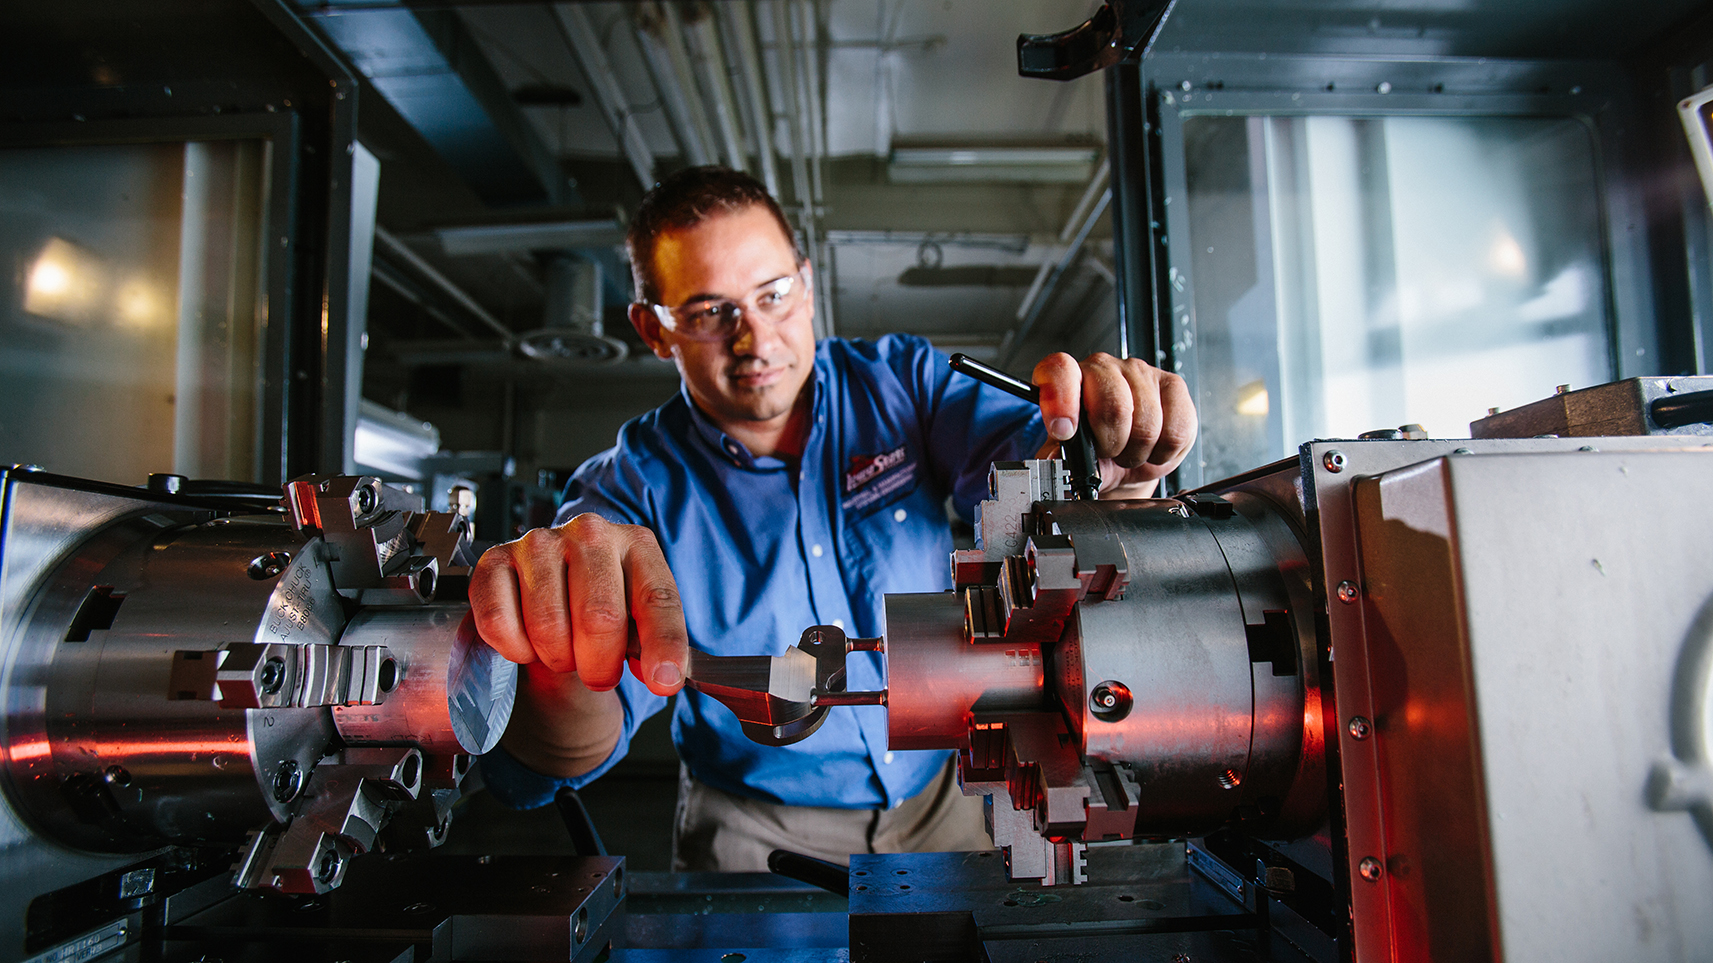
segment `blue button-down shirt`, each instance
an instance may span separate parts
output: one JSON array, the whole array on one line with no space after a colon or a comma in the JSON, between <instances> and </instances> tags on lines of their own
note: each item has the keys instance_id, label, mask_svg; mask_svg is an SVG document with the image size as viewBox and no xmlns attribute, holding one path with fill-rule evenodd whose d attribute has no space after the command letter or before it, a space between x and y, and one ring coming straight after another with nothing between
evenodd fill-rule
<instances>
[{"instance_id":1,"label":"blue button-down shirt","mask_svg":"<svg viewBox=\"0 0 1713 963\"><path fill-rule=\"evenodd\" d=\"M572 477L558 521L591 510L612 521L647 526L655 532L680 589L690 641L697 649L717 655L782 654L812 624L834 624L861 638L883 634L882 595L950 589L948 495L963 518L973 518L992 461L1031 457L1046 437L1037 407L951 371L944 356L919 337L890 335L873 342L827 339L818 345L813 378L813 420L798 470L777 457L756 457L704 415L685 393L622 427L616 447L587 461ZM944 751L888 751L885 710L874 707L834 707L817 733L789 747L765 747L747 739L732 712L715 700L687 689L677 696L671 732L681 758L698 781L742 796L795 805L846 808L888 808L923 790L945 762ZM521 809L546 804L560 785L581 786L602 774L624 755L639 724L667 703L627 672L618 689L626 725L609 760L584 776L562 780L537 775L498 749L483 761L487 782L502 799ZM849 657L847 686L856 691L884 686L879 656L862 652Z\"/></svg>"}]
</instances>

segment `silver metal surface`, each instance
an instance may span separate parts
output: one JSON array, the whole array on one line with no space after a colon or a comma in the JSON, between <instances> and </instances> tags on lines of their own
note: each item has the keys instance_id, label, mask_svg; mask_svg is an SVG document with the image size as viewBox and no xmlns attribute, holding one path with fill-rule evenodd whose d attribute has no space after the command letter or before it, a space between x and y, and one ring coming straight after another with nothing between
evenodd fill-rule
<instances>
[{"instance_id":1,"label":"silver metal surface","mask_svg":"<svg viewBox=\"0 0 1713 963\"><path fill-rule=\"evenodd\" d=\"M0 692L5 711L0 714L0 748L4 761L5 795L0 800L0 891L20 908L37 896L130 863L134 856L102 854L73 849L48 837L13 802L22 787L13 779L18 765L48 751L41 730L44 692L35 661L23 653L34 648L20 632L38 581L79 549L117 553L124 541L105 541L99 546L89 545L90 534L129 519L146 529L157 530L171 520L169 507L142 499L126 499L91 491L71 490L42 484L35 472L10 470L0 473L0 633ZM22 912L0 914L0 946L21 947L25 938ZM207 518L209 513L191 511L178 516L187 522Z\"/></svg>"},{"instance_id":2,"label":"silver metal surface","mask_svg":"<svg viewBox=\"0 0 1713 963\"><path fill-rule=\"evenodd\" d=\"M1319 548L1317 586L1362 585L1361 557L1357 545L1352 486L1356 480L1448 456L1456 460L1559 451L1580 458L1600 454L1579 449L1598 446L1603 453L1644 451L1661 447L1662 439L1646 437L1601 438L1590 447L1586 439L1464 439L1408 441L1319 441L1303 445L1296 463L1302 467L1293 484L1300 491L1311 533ZM1336 739L1345 816L1344 880L1361 881L1359 860L1387 850L1384 814L1390 803L1378 775L1380 768L1378 745L1384 741L1382 721L1376 714L1376 683L1370 664L1368 605L1331 603L1325 610L1328 624L1327 657L1333 669L1338 718L1360 716L1375 722L1375 734L1361 739L1340 723L1328 727L1329 738ZM1390 922L1408 910L1396 904L1391 886L1350 886L1354 942L1361 959L1386 959L1397 950L1394 939L1417 940L1419 932L1396 936ZM1601 512L1596 502L1557 514L1541 530L1570 527L1569 520L1603 515L1605 523L1621 527L1646 515L1642 511ZM1498 501L1520 517L1534 512L1535 491L1506 492ZM1327 472L1322 461L1326 451L1336 448L1346 454L1350 466L1342 473ZM1291 472L1272 472L1275 489ZM1244 489L1267 482L1243 482Z\"/></svg>"},{"instance_id":3,"label":"silver metal surface","mask_svg":"<svg viewBox=\"0 0 1713 963\"><path fill-rule=\"evenodd\" d=\"M20 909L0 923L0 946L21 946L22 907L32 898L91 878L168 845L245 847L238 884L317 893L338 885L350 858L371 848L393 815L408 810L411 823L394 843L438 845L471 754L492 748L510 716L517 670L473 634L466 605L426 605L439 571L463 571L452 563L469 534L452 516L427 514L370 478L313 478L292 484L292 516L218 517L189 500L153 501L144 492L12 470L4 474L5 527L0 531L0 681L5 689L1 884ZM337 731L335 710L348 721L351 735Z\"/></svg>"},{"instance_id":4,"label":"silver metal surface","mask_svg":"<svg viewBox=\"0 0 1713 963\"><path fill-rule=\"evenodd\" d=\"M291 708L229 709L213 701L180 698L171 681L176 651L214 652L228 642L327 645L335 641L344 617L322 565L291 530L278 520L218 520L145 538L131 532L128 547L91 572L90 555L82 552L45 581L32 612L21 628L20 660L39 667L43 716L39 733L21 727L23 712L11 711L11 778L21 801L55 836L88 848L134 850L181 838L240 841L256 823L286 819L289 800L276 799L270 785L282 764L310 771L334 732L324 711ZM68 625L95 585L123 597L108 628L89 631L87 641L67 641ZM295 552L297 561L277 578L256 580L247 573L253 557L283 547ZM46 751L20 755L16 746L37 738ZM66 792L86 800L67 807Z\"/></svg>"},{"instance_id":5,"label":"silver metal surface","mask_svg":"<svg viewBox=\"0 0 1713 963\"><path fill-rule=\"evenodd\" d=\"M1391 897L1393 946L1398 959L1703 959L1713 939L1705 894L1713 891L1713 846L1688 812L1647 804L1655 771L1709 715L1698 671L1713 606L1713 452L1573 452L1436 458L1358 482L1354 494L1376 729L1373 744L1382 796L1383 885ZM1598 506L1629 506L1643 510L1599 511ZM1693 720L1672 716L1692 706Z\"/></svg>"},{"instance_id":6,"label":"silver metal surface","mask_svg":"<svg viewBox=\"0 0 1713 963\"><path fill-rule=\"evenodd\" d=\"M365 609L353 617L340 642L344 646L383 646L398 659L399 684L382 705L336 705L331 712L341 737L352 745L415 745L428 754L484 753L495 747L509 720L517 685L517 666L500 656L476 636L467 605L435 605Z\"/></svg>"},{"instance_id":7,"label":"silver metal surface","mask_svg":"<svg viewBox=\"0 0 1713 963\"><path fill-rule=\"evenodd\" d=\"M1043 494L1062 494L1058 462L996 464L982 511L983 548L954 554L954 595L895 595L886 597L890 747L958 749L963 790L990 796L988 823L1014 877L1081 883L1085 844L1105 840L1204 833L1236 820L1248 831L1283 839L1307 835L1326 818L1326 774L1313 584L1294 489L1288 482L1216 495L1114 502L1041 500Z\"/></svg>"}]
</instances>

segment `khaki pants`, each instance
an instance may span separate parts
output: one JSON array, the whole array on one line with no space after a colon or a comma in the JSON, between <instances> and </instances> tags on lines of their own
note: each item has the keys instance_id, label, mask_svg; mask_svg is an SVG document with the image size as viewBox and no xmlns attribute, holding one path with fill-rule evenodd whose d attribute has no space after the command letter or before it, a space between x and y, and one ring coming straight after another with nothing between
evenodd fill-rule
<instances>
[{"instance_id":1,"label":"khaki pants","mask_svg":"<svg viewBox=\"0 0 1713 963\"><path fill-rule=\"evenodd\" d=\"M994 849L993 841L984 828L981 796L965 797L959 787L951 760L923 792L888 810L860 810L780 805L738 796L697 782L682 765L673 844L673 871L767 872L767 857L773 849L783 849L847 865L851 853L960 852Z\"/></svg>"}]
</instances>

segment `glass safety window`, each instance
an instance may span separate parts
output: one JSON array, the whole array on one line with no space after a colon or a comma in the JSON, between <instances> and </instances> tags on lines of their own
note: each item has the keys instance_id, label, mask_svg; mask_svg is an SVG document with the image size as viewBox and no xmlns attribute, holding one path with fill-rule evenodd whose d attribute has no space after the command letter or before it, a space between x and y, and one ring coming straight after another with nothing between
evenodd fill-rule
<instances>
[{"instance_id":1,"label":"glass safety window","mask_svg":"<svg viewBox=\"0 0 1713 963\"><path fill-rule=\"evenodd\" d=\"M0 149L0 254L10 268L10 292L0 305L0 462L34 464L54 472L138 485L153 471L244 481L258 480L262 326L265 319L263 249L267 147L262 141L233 141Z\"/></svg>"},{"instance_id":2,"label":"glass safety window","mask_svg":"<svg viewBox=\"0 0 1713 963\"><path fill-rule=\"evenodd\" d=\"M1202 415L1204 478L1220 478L1289 454L1302 442L1418 422L1435 436L1460 437L1491 407L1510 408L1549 395L1558 384L1585 386L1613 378L1611 323L1594 144L1587 126L1564 118L1407 116L1194 116L1184 119L1193 311L1189 345Z\"/></svg>"}]
</instances>

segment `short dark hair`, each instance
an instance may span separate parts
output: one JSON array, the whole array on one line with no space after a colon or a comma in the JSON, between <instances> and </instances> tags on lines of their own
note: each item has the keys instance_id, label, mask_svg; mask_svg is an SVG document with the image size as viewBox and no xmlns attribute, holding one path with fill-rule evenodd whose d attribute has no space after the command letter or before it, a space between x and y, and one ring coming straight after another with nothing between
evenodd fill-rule
<instances>
[{"instance_id":1,"label":"short dark hair","mask_svg":"<svg viewBox=\"0 0 1713 963\"><path fill-rule=\"evenodd\" d=\"M716 214L737 213L756 205L764 207L773 217L787 240L798 263L803 260L796 236L779 205L761 183L747 173L719 166L710 165L684 169L667 176L645 194L627 230L626 245L632 271L635 296L638 301L653 303L659 298L659 285L654 273L654 254L659 235L668 230L691 228Z\"/></svg>"}]
</instances>

